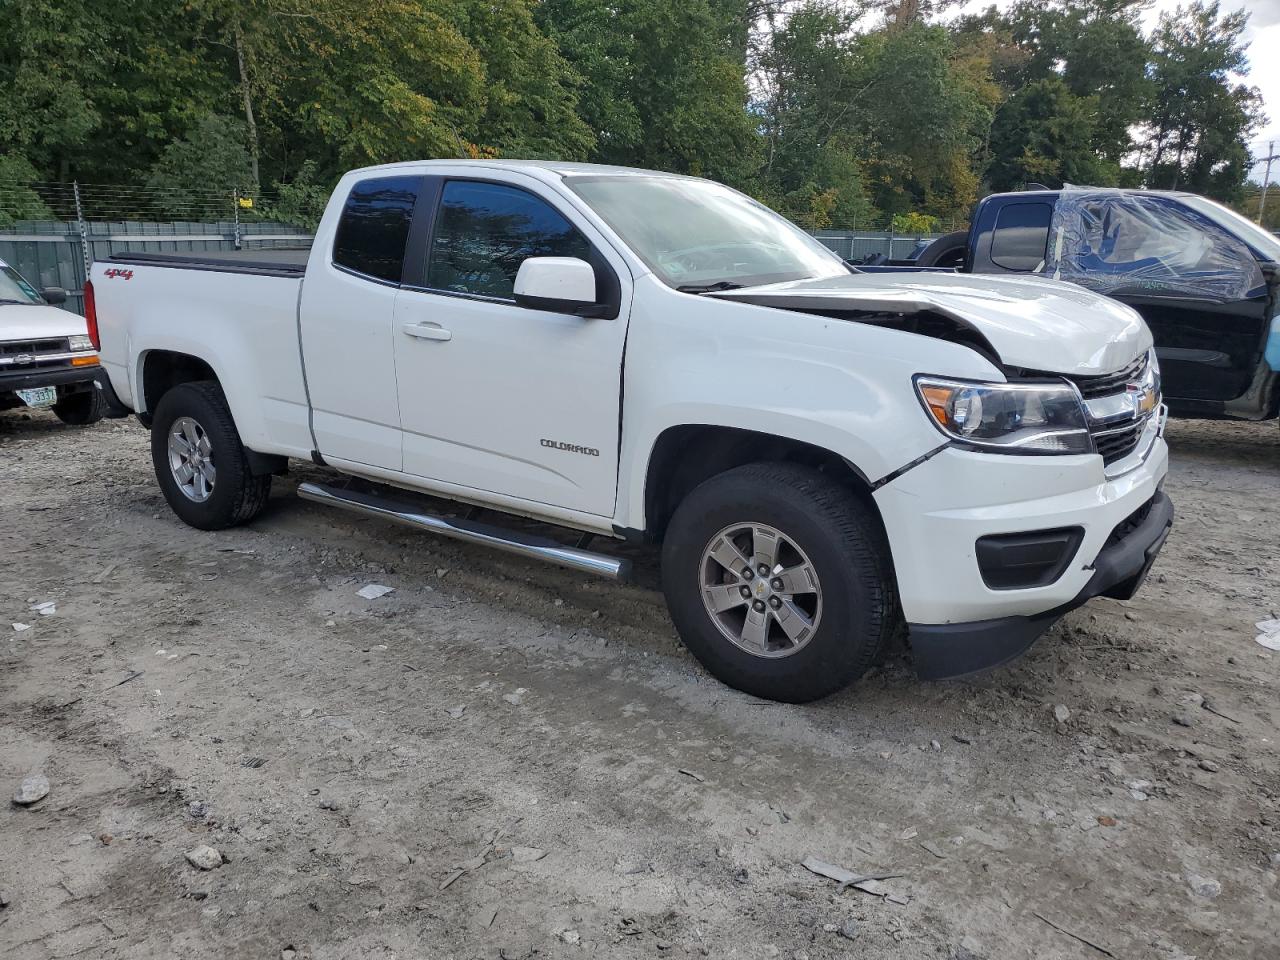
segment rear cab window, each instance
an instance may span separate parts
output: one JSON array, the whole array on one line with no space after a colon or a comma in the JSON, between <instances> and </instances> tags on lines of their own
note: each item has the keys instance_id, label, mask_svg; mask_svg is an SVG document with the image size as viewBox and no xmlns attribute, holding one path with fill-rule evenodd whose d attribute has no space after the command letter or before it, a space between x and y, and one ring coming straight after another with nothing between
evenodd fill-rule
<instances>
[{"instance_id":1,"label":"rear cab window","mask_svg":"<svg viewBox=\"0 0 1280 960\"><path fill-rule=\"evenodd\" d=\"M1039 272L1045 263L1050 224L1053 214L1053 205L1045 202L1015 202L1003 205L998 211L992 239L990 258L994 264L1010 271L1027 272Z\"/></svg>"},{"instance_id":2,"label":"rear cab window","mask_svg":"<svg viewBox=\"0 0 1280 960\"><path fill-rule=\"evenodd\" d=\"M423 177L415 175L373 178L356 183L348 196L335 235L332 258L334 265L368 278L394 284L401 283L406 243Z\"/></svg>"}]
</instances>

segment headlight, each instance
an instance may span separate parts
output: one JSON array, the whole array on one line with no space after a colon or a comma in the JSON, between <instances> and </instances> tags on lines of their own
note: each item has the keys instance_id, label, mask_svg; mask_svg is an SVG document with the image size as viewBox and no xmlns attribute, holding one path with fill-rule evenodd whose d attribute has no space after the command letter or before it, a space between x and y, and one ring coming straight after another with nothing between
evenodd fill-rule
<instances>
[{"instance_id":1,"label":"headlight","mask_svg":"<svg viewBox=\"0 0 1280 960\"><path fill-rule=\"evenodd\" d=\"M92 351L95 349L90 337L86 335L72 335L69 339L69 349L73 352Z\"/></svg>"},{"instance_id":2,"label":"headlight","mask_svg":"<svg viewBox=\"0 0 1280 960\"><path fill-rule=\"evenodd\" d=\"M1013 454L1077 454L1094 452L1079 394L1069 384L979 383L948 380L930 377L916 377L916 387L925 408L940 430L949 437L975 447Z\"/></svg>"}]
</instances>

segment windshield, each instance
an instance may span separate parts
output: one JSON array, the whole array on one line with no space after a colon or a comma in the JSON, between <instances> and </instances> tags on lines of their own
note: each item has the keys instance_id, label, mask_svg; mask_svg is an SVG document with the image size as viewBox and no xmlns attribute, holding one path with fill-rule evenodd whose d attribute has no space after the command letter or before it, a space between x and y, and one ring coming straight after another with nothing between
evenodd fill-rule
<instances>
[{"instance_id":1,"label":"windshield","mask_svg":"<svg viewBox=\"0 0 1280 960\"><path fill-rule=\"evenodd\" d=\"M681 178L626 175L569 177L567 183L666 284L680 288L748 286L792 280L826 278L847 275L850 271L835 254L770 209L733 190L709 181Z\"/></svg>"},{"instance_id":2,"label":"windshield","mask_svg":"<svg viewBox=\"0 0 1280 960\"><path fill-rule=\"evenodd\" d=\"M0 260L0 302L14 302L28 304L38 304L44 302L36 290L16 271Z\"/></svg>"},{"instance_id":3,"label":"windshield","mask_svg":"<svg viewBox=\"0 0 1280 960\"><path fill-rule=\"evenodd\" d=\"M1280 238L1262 228L1257 224L1234 211L1213 201L1197 196L1186 196L1181 199L1191 208L1215 221L1253 248L1267 260L1280 262Z\"/></svg>"}]
</instances>

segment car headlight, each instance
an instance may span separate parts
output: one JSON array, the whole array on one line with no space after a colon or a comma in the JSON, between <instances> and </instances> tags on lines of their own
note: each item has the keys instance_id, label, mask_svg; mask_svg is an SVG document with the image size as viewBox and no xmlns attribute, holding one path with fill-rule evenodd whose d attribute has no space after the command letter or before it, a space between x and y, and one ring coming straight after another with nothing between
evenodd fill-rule
<instances>
[{"instance_id":1,"label":"car headlight","mask_svg":"<svg viewBox=\"0 0 1280 960\"><path fill-rule=\"evenodd\" d=\"M73 352L92 351L95 349L90 337L86 335L72 335L69 339L69 349Z\"/></svg>"},{"instance_id":2,"label":"car headlight","mask_svg":"<svg viewBox=\"0 0 1280 960\"><path fill-rule=\"evenodd\" d=\"M916 388L926 410L939 429L948 437L974 447L1011 454L1078 454L1095 452L1079 393L1068 383L977 383L922 376L915 379Z\"/></svg>"}]
</instances>

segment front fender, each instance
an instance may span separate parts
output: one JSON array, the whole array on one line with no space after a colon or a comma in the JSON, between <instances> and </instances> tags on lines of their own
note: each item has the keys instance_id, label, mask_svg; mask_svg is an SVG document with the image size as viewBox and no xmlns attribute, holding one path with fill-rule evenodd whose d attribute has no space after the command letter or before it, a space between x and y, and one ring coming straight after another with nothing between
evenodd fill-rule
<instances>
[{"instance_id":1,"label":"front fender","mask_svg":"<svg viewBox=\"0 0 1280 960\"><path fill-rule=\"evenodd\" d=\"M936 448L944 441L916 399L912 376L923 372L965 378L1003 380L1001 373L979 353L957 344L852 321L829 318L771 308L672 294L693 301L697 309L676 301L676 307L633 319L625 372L622 470L620 471L619 526L642 529L645 527L644 487L650 456L660 434L677 425L722 426L758 432L805 443L841 456L872 483ZM679 306L689 306L689 316L682 318Z\"/></svg>"}]
</instances>

